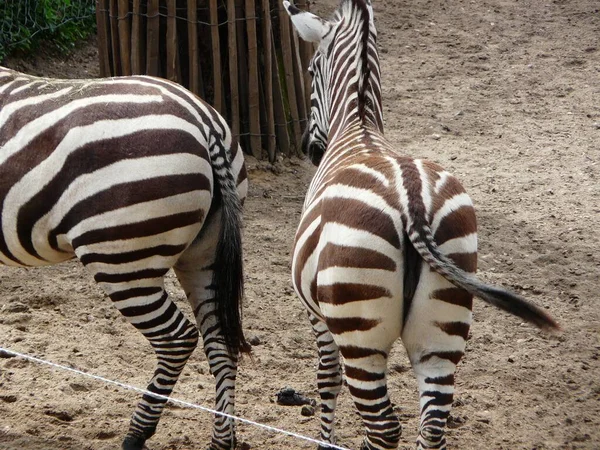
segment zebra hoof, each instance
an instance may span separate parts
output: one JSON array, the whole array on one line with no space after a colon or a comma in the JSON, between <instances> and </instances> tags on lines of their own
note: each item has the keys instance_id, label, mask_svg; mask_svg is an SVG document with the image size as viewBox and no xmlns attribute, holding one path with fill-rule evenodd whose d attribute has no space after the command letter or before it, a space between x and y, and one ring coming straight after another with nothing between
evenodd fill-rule
<instances>
[{"instance_id":1,"label":"zebra hoof","mask_svg":"<svg viewBox=\"0 0 600 450\"><path fill-rule=\"evenodd\" d=\"M142 450L146 449L145 444L146 439L142 437L138 436L133 436L129 435L125 437L122 446L122 450Z\"/></svg>"}]
</instances>

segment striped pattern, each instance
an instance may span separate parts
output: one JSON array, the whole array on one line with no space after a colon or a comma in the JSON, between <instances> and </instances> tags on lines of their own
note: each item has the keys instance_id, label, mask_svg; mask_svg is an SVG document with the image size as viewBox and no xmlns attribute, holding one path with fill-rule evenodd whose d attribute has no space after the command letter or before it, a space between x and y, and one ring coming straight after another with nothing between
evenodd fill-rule
<instances>
[{"instance_id":1,"label":"striped pattern","mask_svg":"<svg viewBox=\"0 0 600 450\"><path fill-rule=\"evenodd\" d=\"M331 22L327 22L284 1L284 5L301 37L320 44L310 66L313 77L311 120L302 143L313 161L320 164L308 190L293 250L292 275L295 288L307 310L319 349L318 387L321 399L321 438L335 444L334 423L336 400L342 384L341 354L344 358L345 377L351 394L367 430L362 449L392 449L398 446L401 430L387 391L386 370L388 355L393 343L400 337L404 343L419 384L421 413L417 449L446 449L444 430L453 399L455 370L464 352L471 322L472 297L476 295L543 328L557 328L556 324L546 313L512 293L483 284L473 277L477 264L477 234L475 213L471 200L457 179L436 164L399 155L383 137L380 78L372 7L369 0L344 0Z\"/></svg>"},{"instance_id":2,"label":"striped pattern","mask_svg":"<svg viewBox=\"0 0 600 450\"><path fill-rule=\"evenodd\" d=\"M92 80L59 80L36 78L0 67L0 263L12 266L42 266L78 257L128 321L149 339L159 362L147 390L169 396L185 364L197 344L200 331L212 373L216 379L217 410L232 414L238 351L248 349L241 330L239 309L242 295L241 204L248 190L242 152L223 119L208 105L178 85L151 77L128 77ZM123 449L140 449L155 430L165 403L145 395L134 412ZM173 267L194 310L197 325L193 325L167 296L162 277ZM216 417L211 449L228 449L234 445L233 421Z\"/></svg>"}]
</instances>

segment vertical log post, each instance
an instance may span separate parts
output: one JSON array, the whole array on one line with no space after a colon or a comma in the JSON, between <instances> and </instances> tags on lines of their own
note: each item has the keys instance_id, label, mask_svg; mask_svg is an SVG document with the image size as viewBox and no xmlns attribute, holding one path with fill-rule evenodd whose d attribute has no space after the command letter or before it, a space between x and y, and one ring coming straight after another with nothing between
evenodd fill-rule
<instances>
[{"instance_id":1,"label":"vertical log post","mask_svg":"<svg viewBox=\"0 0 600 450\"><path fill-rule=\"evenodd\" d=\"M133 0L133 11L131 35L131 70L133 74L143 74L142 69L143 65L141 49L144 41L141 30L141 0Z\"/></svg>"},{"instance_id":2,"label":"vertical log post","mask_svg":"<svg viewBox=\"0 0 600 450\"><path fill-rule=\"evenodd\" d=\"M220 45L218 15L218 9L217 0L210 0L209 8L210 10L211 35L212 51L213 77L213 105L219 113L223 113L223 96L221 74L221 62Z\"/></svg>"},{"instance_id":3,"label":"vertical log post","mask_svg":"<svg viewBox=\"0 0 600 450\"><path fill-rule=\"evenodd\" d=\"M159 33L160 29L159 14L159 0L148 0L147 15L148 15L147 24L147 44L146 75L159 76Z\"/></svg>"},{"instance_id":4,"label":"vertical log post","mask_svg":"<svg viewBox=\"0 0 600 450\"><path fill-rule=\"evenodd\" d=\"M254 0L245 0L245 4L248 42L248 80L249 84L248 115L250 123L250 141L251 151L254 156L259 159L261 158L262 149L260 131L260 112L259 114L260 102L259 96L258 57L256 26L256 9Z\"/></svg>"},{"instance_id":5,"label":"vertical log post","mask_svg":"<svg viewBox=\"0 0 600 450\"><path fill-rule=\"evenodd\" d=\"M109 76L112 72L110 63L109 46L110 39L109 32L109 27L107 17L107 0L98 0L96 8L96 13L99 55L100 71L100 76L105 77Z\"/></svg>"},{"instance_id":6,"label":"vertical log post","mask_svg":"<svg viewBox=\"0 0 600 450\"><path fill-rule=\"evenodd\" d=\"M112 53L112 59L113 75L117 76L122 74L122 69L121 65L119 48L118 27L118 11L117 0L109 0L110 33Z\"/></svg>"},{"instance_id":7,"label":"vertical log post","mask_svg":"<svg viewBox=\"0 0 600 450\"><path fill-rule=\"evenodd\" d=\"M174 81L178 81L177 72L177 44L176 21L176 0L169 0L167 3L167 53L166 76L168 80Z\"/></svg>"},{"instance_id":8,"label":"vertical log post","mask_svg":"<svg viewBox=\"0 0 600 450\"><path fill-rule=\"evenodd\" d=\"M238 64L237 41L237 34L236 9L235 0L227 0L228 26L229 65L231 112L231 119L232 133L236 136L240 134L239 88L238 79Z\"/></svg>"},{"instance_id":9,"label":"vertical log post","mask_svg":"<svg viewBox=\"0 0 600 450\"><path fill-rule=\"evenodd\" d=\"M201 71L199 60L199 56L197 22L197 0L187 0L188 14L188 34L189 70L189 82L191 91L198 95L203 96L202 88Z\"/></svg>"},{"instance_id":10,"label":"vertical log post","mask_svg":"<svg viewBox=\"0 0 600 450\"><path fill-rule=\"evenodd\" d=\"M272 43L272 28L270 12L270 2L263 0L262 4L263 32L264 60L264 88L266 108L267 112L266 116L267 128L267 147L268 159L272 164L275 160L276 149L275 128L273 88L273 75L272 70L273 62L272 60L273 56L271 41Z\"/></svg>"},{"instance_id":11,"label":"vertical log post","mask_svg":"<svg viewBox=\"0 0 600 450\"><path fill-rule=\"evenodd\" d=\"M121 75L131 75L131 65L130 42L129 8L129 0L118 0L118 37L120 52L120 56L122 72Z\"/></svg>"},{"instance_id":12,"label":"vertical log post","mask_svg":"<svg viewBox=\"0 0 600 450\"><path fill-rule=\"evenodd\" d=\"M284 72L285 72L285 87L287 91L289 108L292 121L292 125L294 140L294 144L297 150L301 142L301 131L299 121L298 103L296 95L294 75L291 39L290 20L283 7L279 4L280 33Z\"/></svg>"}]
</instances>

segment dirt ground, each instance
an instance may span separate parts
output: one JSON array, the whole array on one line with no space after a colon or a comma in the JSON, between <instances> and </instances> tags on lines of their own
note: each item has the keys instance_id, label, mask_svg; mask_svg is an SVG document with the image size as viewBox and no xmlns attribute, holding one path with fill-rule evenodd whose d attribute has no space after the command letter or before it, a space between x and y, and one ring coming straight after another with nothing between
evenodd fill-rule
<instances>
[{"instance_id":1,"label":"dirt ground","mask_svg":"<svg viewBox=\"0 0 600 450\"><path fill-rule=\"evenodd\" d=\"M597 291L600 277L600 15L597 0L487 0L479 1L375 0L382 63L386 134L402 153L439 162L461 179L478 208L481 278L515 290L548 309L564 328L563 335L550 337L479 301L475 303L473 325L466 355L460 364L449 446L455 449L600 449L600 319ZM300 408L276 405L274 394L286 385L316 399L316 348L304 312L291 287L289 271L291 245L306 188L314 169L301 160L281 161L275 167L249 159L251 189L245 212L246 301L244 318L247 336L255 339L254 355L240 364L237 411L241 417L317 438L318 418L301 416ZM0 268L0 345L141 387L149 380L155 362L146 340L124 321L78 262L40 269ZM0 360L0 449L103 450L119 448L138 394L13 357ZM207 447L211 429L211 415L198 410L168 406L155 437L147 443L151 450L178 450ZM417 429L418 403L416 383L401 343L396 344L390 365L388 383L404 428L401 448L412 448ZM91 42L66 59L9 60L5 65L37 74L67 77L97 76L97 55ZM175 389L174 397L213 407L213 384L202 350L196 352ZM237 431L243 449L305 449L315 445L241 423ZM339 444L354 449L359 446L363 430L346 389L341 394L338 422ZM185 299L172 274L167 278L169 290L184 308ZM329 11L336 0L319 0L314 10Z\"/></svg>"}]
</instances>

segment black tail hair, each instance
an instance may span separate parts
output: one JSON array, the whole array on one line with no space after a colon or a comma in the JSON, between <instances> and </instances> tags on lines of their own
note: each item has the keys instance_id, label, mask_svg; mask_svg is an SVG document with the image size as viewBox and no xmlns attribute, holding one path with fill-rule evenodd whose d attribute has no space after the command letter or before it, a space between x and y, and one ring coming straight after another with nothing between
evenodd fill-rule
<instances>
[{"instance_id":1,"label":"black tail hair","mask_svg":"<svg viewBox=\"0 0 600 450\"><path fill-rule=\"evenodd\" d=\"M243 335L241 311L244 287L242 241L241 237L242 217L242 208L235 181L229 167L213 167L215 200L219 196L221 204L220 229L214 264L212 284L214 288L214 297L216 304L216 314L228 349L231 354L250 351L250 346Z\"/></svg>"}]
</instances>

